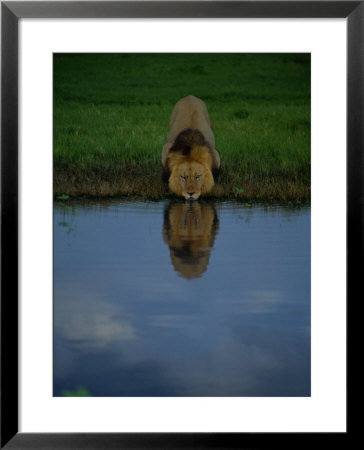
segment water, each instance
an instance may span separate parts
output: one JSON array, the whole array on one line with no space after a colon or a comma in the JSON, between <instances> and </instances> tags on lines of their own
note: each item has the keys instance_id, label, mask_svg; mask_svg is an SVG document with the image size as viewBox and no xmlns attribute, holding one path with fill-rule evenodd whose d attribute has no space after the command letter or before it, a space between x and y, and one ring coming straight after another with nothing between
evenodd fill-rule
<instances>
[{"instance_id":1,"label":"water","mask_svg":"<svg viewBox=\"0 0 364 450\"><path fill-rule=\"evenodd\" d=\"M93 396L310 396L310 208L287 208L276 206L250 206L232 202L218 203L120 202L54 206L54 395L76 395L78 388Z\"/></svg>"}]
</instances>

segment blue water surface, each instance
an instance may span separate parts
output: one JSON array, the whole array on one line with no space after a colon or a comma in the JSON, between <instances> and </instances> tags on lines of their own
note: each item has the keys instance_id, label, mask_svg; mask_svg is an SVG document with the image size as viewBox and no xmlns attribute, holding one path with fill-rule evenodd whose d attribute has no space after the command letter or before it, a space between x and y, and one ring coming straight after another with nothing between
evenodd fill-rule
<instances>
[{"instance_id":1,"label":"blue water surface","mask_svg":"<svg viewBox=\"0 0 364 450\"><path fill-rule=\"evenodd\" d=\"M292 208L280 206L248 205L231 202L136 202L115 201L86 203L54 204L54 395L59 396L74 392L81 387L91 396L310 396L310 207Z\"/></svg>"}]
</instances>

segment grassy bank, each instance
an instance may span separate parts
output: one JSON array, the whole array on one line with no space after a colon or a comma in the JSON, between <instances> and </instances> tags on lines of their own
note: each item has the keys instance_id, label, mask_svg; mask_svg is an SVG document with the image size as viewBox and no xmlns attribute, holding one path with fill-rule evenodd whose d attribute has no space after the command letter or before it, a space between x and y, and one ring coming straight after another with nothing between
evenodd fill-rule
<instances>
[{"instance_id":1,"label":"grassy bank","mask_svg":"<svg viewBox=\"0 0 364 450\"><path fill-rule=\"evenodd\" d=\"M237 197L246 200L267 200L305 202L310 200L310 55L297 54L55 54L54 59L54 195L90 196L136 195L156 199L170 195L161 180L161 151L167 137L169 117L176 101L190 93L204 99L208 108L222 165L221 177L210 196L221 198Z\"/></svg>"}]
</instances>

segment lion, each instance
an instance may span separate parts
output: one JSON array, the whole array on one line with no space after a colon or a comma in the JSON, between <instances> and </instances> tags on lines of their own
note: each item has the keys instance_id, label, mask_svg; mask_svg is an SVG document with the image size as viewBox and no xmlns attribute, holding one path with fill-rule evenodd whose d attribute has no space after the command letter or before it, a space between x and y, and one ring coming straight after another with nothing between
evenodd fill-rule
<instances>
[{"instance_id":1,"label":"lion","mask_svg":"<svg viewBox=\"0 0 364 450\"><path fill-rule=\"evenodd\" d=\"M201 277L206 270L209 263L210 255L214 242L219 230L219 220L214 205L209 203L199 202L181 202L177 200L167 206L164 213L163 238L170 248L170 254L172 265L178 274L187 279L192 279Z\"/></svg>"},{"instance_id":2,"label":"lion","mask_svg":"<svg viewBox=\"0 0 364 450\"><path fill-rule=\"evenodd\" d=\"M189 200L196 200L202 195L211 191L218 176L220 165L220 157L215 148L215 139L211 129L209 116L205 103L199 98L190 95L176 102L171 115L169 135L162 151L162 163L164 171L164 178L168 183L170 191Z\"/></svg>"}]
</instances>

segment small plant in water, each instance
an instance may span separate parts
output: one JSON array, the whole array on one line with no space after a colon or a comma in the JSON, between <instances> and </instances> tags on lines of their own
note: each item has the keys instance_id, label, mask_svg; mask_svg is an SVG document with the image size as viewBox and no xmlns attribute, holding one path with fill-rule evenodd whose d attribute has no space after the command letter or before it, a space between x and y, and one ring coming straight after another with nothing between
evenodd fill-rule
<instances>
[{"instance_id":1,"label":"small plant in water","mask_svg":"<svg viewBox=\"0 0 364 450\"><path fill-rule=\"evenodd\" d=\"M62 392L62 396L67 397L90 397L91 395L89 391L84 387L80 386L73 390L74 391L68 390L63 390Z\"/></svg>"},{"instance_id":2,"label":"small plant in water","mask_svg":"<svg viewBox=\"0 0 364 450\"><path fill-rule=\"evenodd\" d=\"M60 201L68 200L70 198L69 195L63 194L61 195L56 197L57 200L62 200Z\"/></svg>"}]
</instances>

